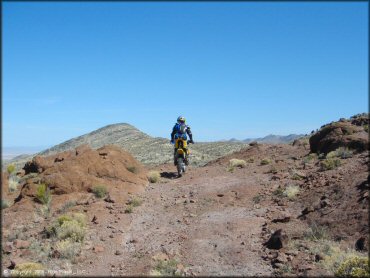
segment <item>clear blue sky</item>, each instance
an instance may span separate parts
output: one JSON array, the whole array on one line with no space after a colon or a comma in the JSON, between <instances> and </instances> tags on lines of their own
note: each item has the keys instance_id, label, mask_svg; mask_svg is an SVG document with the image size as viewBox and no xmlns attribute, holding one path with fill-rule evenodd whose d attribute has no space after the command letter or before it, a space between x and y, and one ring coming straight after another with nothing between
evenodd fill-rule
<instances>
[{"instance_id":1,"label":"clear blue sky","mask_svg":"<svg viewBox=\"0 0 370 278\"><path fill-rule=\"evenodd\" d=\"M308 133L326 123L361 112L368 112L368 2L277 2L232 2L171 2L130 2L106 3L4 2L3 7L3 66L2 119L3 146L51 146L109 124L127 122L152 136L168 137L178 115L185 116L193 131L195 142L235 138L241 139L275 134Z\"/></svg>"}]
</instances>

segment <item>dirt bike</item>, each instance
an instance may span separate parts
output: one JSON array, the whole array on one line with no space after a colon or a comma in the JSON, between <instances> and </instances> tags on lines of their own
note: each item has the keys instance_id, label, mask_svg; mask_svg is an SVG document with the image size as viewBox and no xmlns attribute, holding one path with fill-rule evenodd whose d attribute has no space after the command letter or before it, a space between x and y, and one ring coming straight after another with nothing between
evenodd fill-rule
<instances>
[{"instance_id":1,"label":"dirt bike","mask_svg":"<svg viewBox=\"0 0 370 278\"><path fill-rule=\"evenodd\" d=\"M190 153L190 151L187 146L190 141L186 141L186 139L178 138L177 138L175 142L175 147L177 150L176 155L175 155L177 167L178 175L179 177L183 176L181 175L186 172L187 161Z\"/></svg>"}]
</instances>

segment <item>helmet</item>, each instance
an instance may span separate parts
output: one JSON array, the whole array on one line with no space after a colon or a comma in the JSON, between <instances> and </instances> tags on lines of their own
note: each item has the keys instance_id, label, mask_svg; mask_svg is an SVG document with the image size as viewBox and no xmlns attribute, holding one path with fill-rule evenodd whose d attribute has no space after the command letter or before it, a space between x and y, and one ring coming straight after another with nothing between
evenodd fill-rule
<instances>
[{"instance_id":1,"label":"helmet","mask_svg":"<svg viewBox=\"0 0 370 278\"><path fill-rule=\"evenodd\" d=\"M177 122L180 123L185 123L186 121L186 120L183 116L179 116L177 119Z\"/></svg>"}]
</instances>

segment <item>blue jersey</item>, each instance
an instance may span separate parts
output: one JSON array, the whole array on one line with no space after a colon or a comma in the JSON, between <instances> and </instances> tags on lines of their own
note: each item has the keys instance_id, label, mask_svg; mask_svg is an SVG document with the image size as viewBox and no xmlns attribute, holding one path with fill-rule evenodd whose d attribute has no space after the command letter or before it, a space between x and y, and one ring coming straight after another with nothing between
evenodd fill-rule
<instances>
[{"instance_id":1,"label":"blue jersey","mask_svg":"<svg viewBox=\"0 0 370 278\"><path fill-rule=\"evenodd\" d=\"M190 127L185 124L176 123L174 127L173 128L172 135L171 133L171 138L178 139L178 138L182 138L183 140L187 140L187 133L191 138L191 134Z\"/></svg>"}]
</instances>

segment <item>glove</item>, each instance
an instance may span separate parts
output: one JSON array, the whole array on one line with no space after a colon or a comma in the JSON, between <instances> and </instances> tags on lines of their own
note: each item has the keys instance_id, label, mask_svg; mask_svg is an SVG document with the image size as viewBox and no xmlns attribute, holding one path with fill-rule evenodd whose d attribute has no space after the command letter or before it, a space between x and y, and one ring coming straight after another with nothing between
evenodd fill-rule
<instances>
[{"instance_id":1,"label":"glove","mask_svg":"<svg viewBox=\"0 0 370 278\"><path fill-rule=\"evenodd\" d=\"M188 143L194 144L194 141L192 140L188 140Z\"/></svg>"},{"instance_id":2,"label":"glove","mask_svg":"<svg viewBox=\"0 0 370 278\"><path fill-rule=\"evenodd\" d=\"M171 140L171 144L174 144L175 143L174 140Z\"/></svg>"}]
</instances>

